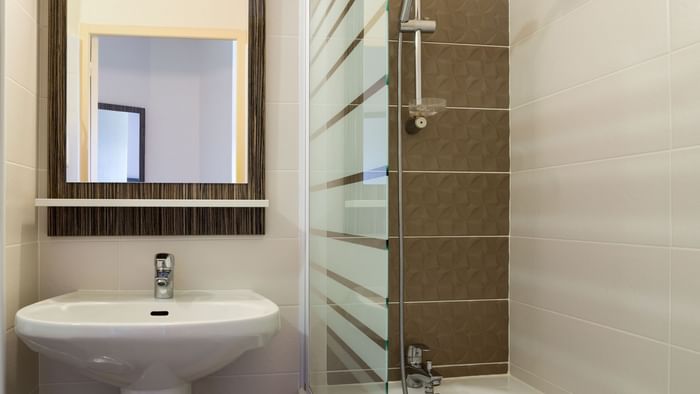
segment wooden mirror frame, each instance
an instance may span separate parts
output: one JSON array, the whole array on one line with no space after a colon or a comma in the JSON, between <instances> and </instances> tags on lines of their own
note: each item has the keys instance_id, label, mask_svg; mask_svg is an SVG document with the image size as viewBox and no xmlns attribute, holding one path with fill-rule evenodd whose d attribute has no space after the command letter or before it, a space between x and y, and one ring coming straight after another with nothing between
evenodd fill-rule
<instances>
[{"instance_id":1,"label":"wooden mirror frame","mask_svg":"<svg viewBox=\"0 0 700 394\"><path fill-rule=\"evenodd\" d=\"M249 0L249 47L248 93L249 97L248 122L248 184L166 184L162 183L144 184L123 183L117 184L82 183L66 183L66 30L67 0L49 0L48 85L48 198L59 199L194 199L265 200L264 146L265 12L264 0ZM265 233L265 208L183 208L107 207L103 208L87 207L49 207L47 222L48 236L87 236L224 235L260 235Z\"/></svg>"}]
</instances>

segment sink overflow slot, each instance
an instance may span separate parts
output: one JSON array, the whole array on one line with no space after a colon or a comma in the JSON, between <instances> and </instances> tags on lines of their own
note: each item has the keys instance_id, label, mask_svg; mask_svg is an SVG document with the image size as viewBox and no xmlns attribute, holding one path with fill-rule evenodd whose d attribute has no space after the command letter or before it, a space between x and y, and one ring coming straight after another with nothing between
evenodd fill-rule
<instances>
[{"instance_id":1,"label":"sink overflow slot","mask_svg":"<svg viewBox=\"0 0 700 394\"><path fill-rule=\"evenodd\" d=\"M169 316L169 312L167 311L153 311L149 314L152 316L160 317L163 316Z\"/></svg>"}]
</instances>

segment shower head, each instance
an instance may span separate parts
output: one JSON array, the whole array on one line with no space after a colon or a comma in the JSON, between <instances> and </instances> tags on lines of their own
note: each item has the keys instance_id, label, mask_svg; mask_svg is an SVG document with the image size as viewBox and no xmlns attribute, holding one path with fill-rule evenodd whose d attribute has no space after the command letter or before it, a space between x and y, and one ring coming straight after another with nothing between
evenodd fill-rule
<instances>
[{"instance_id":1,"label":"shower head","mask_svg":"<svg viewBox=\"0 0 700 394\"><path fill-rule=\"evenodd\" d=\"M410 14L413 3L413 0L403 0L402 2L402 6L400 16L400 21L401 23L405 23L409 21L410 19Z\"/></svg>"}]
</instances>

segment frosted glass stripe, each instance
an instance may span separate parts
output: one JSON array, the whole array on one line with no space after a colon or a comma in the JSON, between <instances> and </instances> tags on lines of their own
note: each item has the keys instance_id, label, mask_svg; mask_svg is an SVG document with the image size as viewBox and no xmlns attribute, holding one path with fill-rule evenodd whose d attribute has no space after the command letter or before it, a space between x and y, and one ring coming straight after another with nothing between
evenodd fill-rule
<instances>
[{"instance_id":1,"label":"frosted glass stripe","mask_svg":"<svg viewBox=\"0 0 700 394\"><path fill-rule=\"evenodd\" d=\"M388 22L386 0L318 0L310 17L313 35L310 39L310 94L309 119L311 136L309 146L310 237L309 242L310 363L309 382L314 393L321 394L335 393L338 384L353 381L360 383L379 382L365 385L367 392L377 394L385 392L388 370L386 340L388 333L388 179ZM352 204L358 201L374 201L370 204Z\"/></svg>"}]
</instances>

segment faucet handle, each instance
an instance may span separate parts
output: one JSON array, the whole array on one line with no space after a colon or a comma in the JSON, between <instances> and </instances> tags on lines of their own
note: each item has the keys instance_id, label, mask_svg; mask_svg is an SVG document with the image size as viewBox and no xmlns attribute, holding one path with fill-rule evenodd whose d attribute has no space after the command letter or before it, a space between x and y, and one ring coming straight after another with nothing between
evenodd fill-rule
<instances>
[{"instance_id":1,"label":"faucet handle","mask_svg":"<svg viewBox=\"0 0 700 394\"><path fill-rule=\"evenodd\" d=\"M429 347L423 344L413 344L409 346L407 354L407 360L408 364L415 367L419 367L423 361L423 354L431 351Z\"/></svg>"},{"instance_id":2,"label":"faucet handle","mask_svg":"<svg viewBox=\"0 0 700 394\"><path fill-rule=\"evenodd\" d=\"M175 262L174 255L167 253L158 253L155 257L155 268L156 272L164 272L173 271Z\"/></svg>"}]
</instances>

